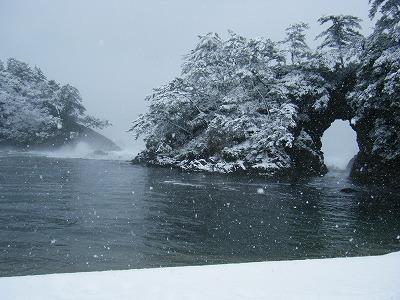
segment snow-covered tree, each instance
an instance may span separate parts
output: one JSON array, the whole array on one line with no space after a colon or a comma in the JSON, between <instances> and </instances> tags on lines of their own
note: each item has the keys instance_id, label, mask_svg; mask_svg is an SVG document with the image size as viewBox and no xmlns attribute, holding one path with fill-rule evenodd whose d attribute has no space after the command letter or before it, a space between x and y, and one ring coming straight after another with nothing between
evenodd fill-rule
<instances>
[{"instance_id":1,"label":"snow-covered tree","mask_svg":"<svg viewBox=\"0 0 400 300\"><path fill-rule=\"evenodd\" d=\"M318 22L322 25L328 23L332 23L329 27L317 36L317 40L321 37L322 41L318 49L324 52L332 62L335 65L344 68L348 62L353 60L356 56L362 45L363 37L359 31L361 27L360 23L362 19L348 15L330 15L319 18Z\"/></svg>"},{"instance_id":2,"label":"snow-covered tree","mask_svg":"<svg viewBox=\"0 0 400 300\"><path fill-rule=\"evenodd\" d=\"M226 40L215 34L203 35L194 49L185 57L181 74L169 83L157 89L148 97L149 111L134 122L131 130L146 140L146 150L139 154L136 160L161 165L175 166L184 169L223 172L243 171L269 175L302 173L309 174L321 174L326 170L321 149L321 136L335 119L351 120L352 127L357 131L360 153L355 164L360 172L371 178L379 165L381 174L400 174L400 148L400 96L399 0L371 0L371 17L379 15L374 33L366 39L360 33L360 19L352 16L328 16L318 19L321 25L332 24L316 38L322 39L321 45L314 51L308 47L305 36L306 24L301 23L290 26L286 31L287 36L281 43L275 43L267 39L249 39L231 32Z\"/></svg>"},{"instance_id":3,"label":"snow-covered tree","mask_svg":"<svg viewBox=\"0 0 400 300\"><path fill-rule=\"evenodd\" d=\"M0 72L0 143L22 144L34 139L40 141L53 135L56 128L57 119L50 115L46 109L40 104L35 103L34 99L41 96L40 87L43 85L34 82L34 73L28 65L14 59L9 59L7 65L7 69Z\"/></svg>"},{"instance_id":4,"label":"snow-covered tree","mask_svg":"<svg viewBox=\"0 0 400 300\"><path fill-rule=\"evenodd\" d=\"M58 137L68 137L72 126L79 124L94 127L102 127L108 123L85 114L85 110L78 90L70 85L61 86L53 80L49 81L40 69L36 67L32 68L27 64L13 58L8 59L6 68L0 68L0 144L24 145L33 144L42 144L49 140Z\"/></svg>"},{"instance_id":5,"label":"snow-covered tree","mask_svg":"<svg viewBox=\"0 0 400 300\"><path fill-rule=\"evenodd\" d=\"M306 39L306 35L305 31L309 29L309 25L303 22L301 23L294 24L286 28L286 38L282 42L285 47L285 49L289 54L292 65L298 63L309 57L311 53L311 50L307 44Z\"/></svg>"},{"instance_id":6,"label":"snow-covered tree","mask_svg":"<svg viewBox=\"0 0 400 300\"><path fill-rule=\"evenodd\" d=\"M9 58L7 61L7 71L12 75L20 79L21 80L29 81L33 80L34 76L33 70L31 68L27 63L17 60L13 58Z\"/></svg>"},{"instance_id":7,"label":"snow-covered tree","mask_svg":"<svg viewBox=\"0 0 400 300\"><path fill-rule=\"evenodd\" d=\"M376 23L375 32L379 32L384 33L382 32L386 30L390 33L398 36L399 34L398 27L400 15L400 2L397 0L369 0L371 7L369 15L372 20L379 11L382 14Z\"/></svg>"},{"instance_id":8,"label":"snow-covered tree","mask_svg":"<svg viewBox=\"0 0 400 300\"><path fill-rule=\"evenodd\" d=\"M61 87L56 93L54 99L55 99L54 104L57 110L59 117L66 123L73 123L78 121L81 116L83 116L85 109L82 103L82 99L78 90L74 87L68 84Z\"/></svg>"},{"instance_id":9,"label":"snow-covered tree","mask_svg":"<svg viewBox=\"0 0 400 300\"><path fill-rule=\"evenodd\" d=\"M163 165L173 165L186 169L228 172L236 170L273 173L292 168L293 162L287 150L295 147L297 134L294 129L298 118L298 105L303 101L310 101L310 108L319 101L324 101L328 91L322 86L316 88L313 84L323 84L323 78L311 70L305 71L308 67L306 63L297 69L285 66L284 54L275 43L267 39L248 39L231 32L227 40L223 40L216 34L201 36L198 44L185 58L181 76L154 91L147 99L150 103L149 112L141 116L134 123L131 130L146 140L146 150L137 158Z\"/></svg>"},{"instance_id":10,"label":"snow-covered tree","mask_svg":"<svg viewBox=\"0 0 400 300\"><path fill-rule=\"evenodd\" d=\"M361 64L358 76L358 84L355 91L348 96L356 112L354 123L361 133L361 138L365 140L361 152L370 159L380 157L382 167L387 163L400 165L400 37L400 2L389 0L370 1L371 5L370 14L371 18L378 16L375 28L373 32L366 42L364 50L361 54Z\"/></svg>"}]
</instances>

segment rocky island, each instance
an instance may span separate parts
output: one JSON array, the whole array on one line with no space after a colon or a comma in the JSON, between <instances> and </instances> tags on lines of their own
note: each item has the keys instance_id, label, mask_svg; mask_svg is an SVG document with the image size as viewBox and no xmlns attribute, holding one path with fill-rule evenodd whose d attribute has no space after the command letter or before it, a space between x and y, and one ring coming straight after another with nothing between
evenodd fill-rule
<instances>
[{"instance_id":1,"label":"rocky island","mask_svg":"<svg viewBox=\"0 0 400 300\"><path fill-rule=\"evenodd\" d=\"M132 162L174 167L189 170L227 173L240 172L270 176L312 176L327 173L321 146L321 138L325 130L337 119L347 120L356 133L360 151L352 165L351 177L357 181L398 184L400 172L400 63L399 29L400 17L396 4L373 1L369 17L378 19L372 33L366 38L361 33L360 19L352 16L326 16L319 19L319 23L326 28L317 38L321 41L317 49L311 49L306 42L307 24L301 23L290 26L283 41L275 42L268 39L249 39L231 32L226 40L213 33L200 37L199 43L184 59L181 75L165 85L158 88L148 97L149 111L138 118L130 130L146 140L146 148Z\"/></svg>"}]
</instances>

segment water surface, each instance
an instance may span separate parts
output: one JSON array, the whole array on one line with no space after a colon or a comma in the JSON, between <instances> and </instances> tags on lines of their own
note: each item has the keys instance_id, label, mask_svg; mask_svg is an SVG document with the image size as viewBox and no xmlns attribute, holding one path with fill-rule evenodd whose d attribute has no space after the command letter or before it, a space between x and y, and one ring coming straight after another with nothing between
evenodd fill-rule
<instances>
[{"instance_id":1,"label":"water surface","mask_svg":"<svg viewBox=\"0 0 400 300\"><path fill-rule=\"evenodd\" d=\"M121 269L276 260L284 260L383 254L400 250L400 197L397 192L377 188L354 186L347 180L345 172L333 172L324 177L296 183L267 181L259 178L188 173L168 169L133 166L123 161L54 158L19 153L0 153L0 276ZM350 193L340 192L346 186L355 190Z\"/></svg>"}]
</instances>

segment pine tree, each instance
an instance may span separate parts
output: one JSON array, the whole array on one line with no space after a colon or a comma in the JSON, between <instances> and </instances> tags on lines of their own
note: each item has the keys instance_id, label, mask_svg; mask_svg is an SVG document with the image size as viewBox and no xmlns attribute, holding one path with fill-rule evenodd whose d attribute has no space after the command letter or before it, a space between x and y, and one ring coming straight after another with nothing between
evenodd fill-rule
<instances>
[{"instance_id":1,"label":"pine tree","mask_svg":"<svg viewBox=\"0 0 400 300\"><path fill-rule=\"evenodd\" d=\"M400 66L400 47L399 40L400 18L400 5L399 1L383 0L370 1L371 4L370 17L373 18L379 10L381 14L377 21L373 32L366 42L365 48L361 55L362 65L359 74L359 84L356 92L351 95L355 106L359 107L362 111L366 112L372 108L381 109L385 108L389 110L400 105L399 97L400 87L400 76L399 72Z\"/></svg>"},{"instance_id":2,"label":"pine tree","mask_svg":"<svg viewBox=\"0 0 400 300\"><path fill-rule=\"evenodd\" d=\"M309 25L305 23L297 23L299 24L294 24L286 28L286 39L282 42L286 47L286 51L290 54L291 63L294 64L298 63L309 56L311 51L306 41L306 36L305 31L309 29Z\"/></svg>"},{"instance_id":3,"label":"pine tree","mask_svg":"<svg viewBox=\"0 0 400 300\"><path fill-rule=\"evenodd\" d=\"M332 24L330 27L318 35L316 39L323 38L322 42L318 49L324 51L332 57L334 63L338 65L339 68L344 68L347 62L352 60L360 48L363 37L360 33L361 25L360 26L361 19L348 15L331 15L322 17L318 20L321 25L331 22Z\"/></svg>"},{"instance_id":4,"label":"pine tree","mask_svg":"<svg viewBox=\"0 0 400 300\"><path fill-rule=\"evenodd\" d=\"M397 37L399 34L398 27L400 16L400 2L397 0L369 0L371 7L369 14L370 18L373 19L379 11L381 14L381 16L377 22L375 27L375 31L383 32L383 31L387 30L393 34L397 33Z\"/></svg>"},{"instance_id":5,"label":"pine tree","mask_svg":"<svg viewBox=\"0 0 400 300\"><path fill-rule=\"evenodd\" d=\"M58 106L59 116L66 124L78 121L79 117L83 116L84 112L85 112L85 108L82 103L82 99L80 94L78 90L74 87L69 84L62 86L58 92L57 96L57 100L55 104Z\"/></svg>"}]
</instances>

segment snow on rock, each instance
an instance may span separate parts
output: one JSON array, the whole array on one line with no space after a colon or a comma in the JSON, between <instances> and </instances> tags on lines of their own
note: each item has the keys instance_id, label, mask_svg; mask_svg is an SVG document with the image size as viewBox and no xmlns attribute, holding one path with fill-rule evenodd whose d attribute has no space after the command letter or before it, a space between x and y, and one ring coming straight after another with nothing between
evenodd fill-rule
<instances>
[{"instance_id":1,"label":"snow on rock","mask_svg":"<svg viewBox=\"0 0 400 300\"><path fill-rule=\"evenodd\" d=\"M61 274L0 278L1 300L95 300L126 299L155 300L163 299L184 300L188 299L195 300L229 300L294 299L299 300L328 299L391 300L400 299L400 253L393 253L388 255L371 257L326 259L297 261L267 262L209 266L182 267L170 268Z\"/></svg>"}]
</instances>

